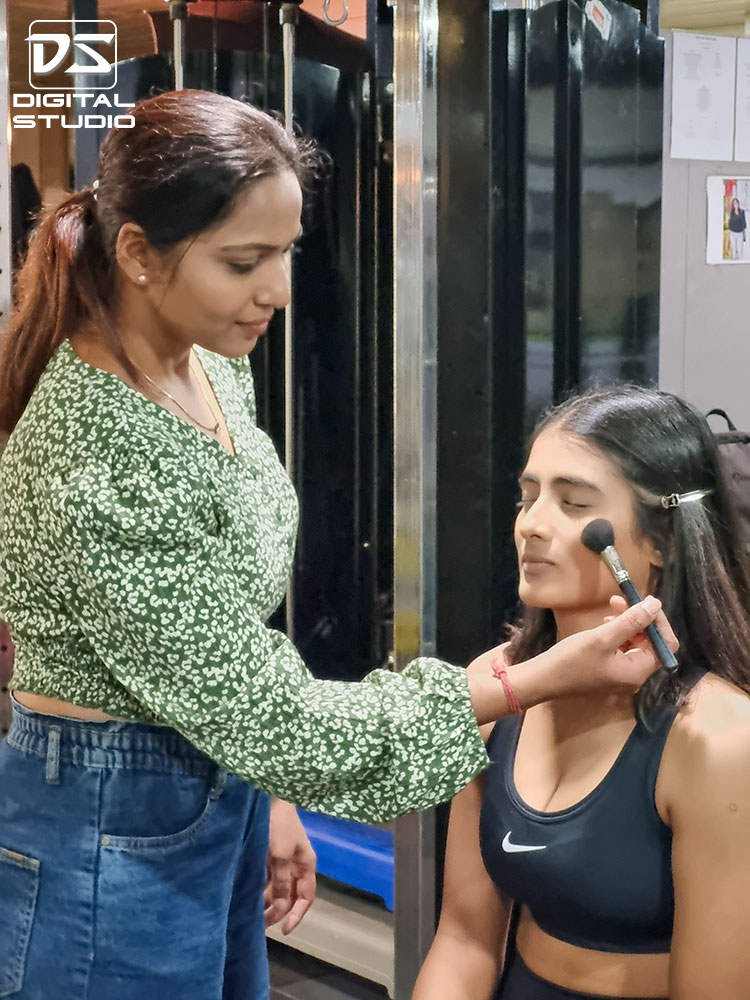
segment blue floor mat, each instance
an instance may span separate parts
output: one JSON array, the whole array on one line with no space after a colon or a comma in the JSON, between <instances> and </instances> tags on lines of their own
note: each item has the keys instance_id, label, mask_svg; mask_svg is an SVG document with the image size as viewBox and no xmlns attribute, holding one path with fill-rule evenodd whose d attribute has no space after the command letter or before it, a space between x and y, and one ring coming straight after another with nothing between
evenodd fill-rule
<instances>
[{"instance_id":1,"label":"blue floor mat","mask_svg":"<svg viewBox=\"0 0 750 1000\"><path fill-rule=\"evenodd\" d=\"M299 810L301 818L317 856L317 871L322 875L379 897L383 900L387 909L392 911L394 904L394 852L393 833L388 830Z\"/></svg>"}]
</instances>

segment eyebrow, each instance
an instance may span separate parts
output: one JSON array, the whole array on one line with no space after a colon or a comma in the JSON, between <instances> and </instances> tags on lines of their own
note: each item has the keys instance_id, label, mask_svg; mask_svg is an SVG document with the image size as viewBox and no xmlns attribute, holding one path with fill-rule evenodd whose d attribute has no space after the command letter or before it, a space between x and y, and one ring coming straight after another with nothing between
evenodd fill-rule
<instances>
[{"instance_id":1,"label":"eyebrow","mask_svg":"<svg viewBox=\"0 0 750 1000\"><path fill-rule=\"evenodd\" d=\"M593 492L601 494L602 490L594 484L584 479L573 476L558 476L553 479L552 484L554 487L565 486L586 489ZM521 486L532 484L533 485L539 485L539 479L535 476L531 474L523 474L519 480Z\"/></svg>"},{"instance_id":2,"label":"eyebrow","mask_svg":"<svg viewBox=\"0 0 750 1000\"><path fill-rule=\"evenodd\" d=\"M270 251L284 248L280 245L276 245L260 243L249 243L240 245L227 245L220 248L223 251L236 251L249 250ZM289 245L293 244L301 238L304 232L302 228L294 238Z\"/></svg>"}]
</instances>

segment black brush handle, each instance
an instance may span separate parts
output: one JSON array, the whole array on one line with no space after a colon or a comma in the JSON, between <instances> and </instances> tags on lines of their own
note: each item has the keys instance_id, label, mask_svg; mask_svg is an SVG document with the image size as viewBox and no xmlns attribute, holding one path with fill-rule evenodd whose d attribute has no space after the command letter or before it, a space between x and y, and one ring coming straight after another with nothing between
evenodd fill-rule
<instances>
[{"instance_id":1,"label":"black brush handle","mask_svg":"<svg viewBox=\"0 0 750 1000\"><path fill-rule=\"evenodd\" d=\"M663 668L669 672L674 672L678 667L678 662L655 623L651 623L644 631L651 642ZM632 581L628 578L619 584L624 596L631 606L640 603L642 599Z\"/></svg>"}]
</instances>

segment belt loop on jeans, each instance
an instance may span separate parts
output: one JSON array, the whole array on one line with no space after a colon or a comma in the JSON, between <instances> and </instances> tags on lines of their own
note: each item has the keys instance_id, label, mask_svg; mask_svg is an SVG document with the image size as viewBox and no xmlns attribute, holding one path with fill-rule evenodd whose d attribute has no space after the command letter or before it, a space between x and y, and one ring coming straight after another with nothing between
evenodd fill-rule
<instances>
[{"instance_id":1,"label":"belt loop on jeans","mask_svg":"<svg viewBox=\"0 0 750 1000\"><path fill-rule=\"evenodd\" d=\"M218 767L209 796L212 800L218 799L222 794L226 784L227 776L227 771Z\"/></svg>"},{"instance_id":2,"label":"belt loop on jeans","mask_svg":"<svg viewBox=\"0 0 750 1000\"><path fill-rule=\"evenodd\" d=\"M60 750L61 728L57 726L50 726L48 733L47 752L45 776L47 783L52 784L60 784Z\"/></svg>"}]
</instances>

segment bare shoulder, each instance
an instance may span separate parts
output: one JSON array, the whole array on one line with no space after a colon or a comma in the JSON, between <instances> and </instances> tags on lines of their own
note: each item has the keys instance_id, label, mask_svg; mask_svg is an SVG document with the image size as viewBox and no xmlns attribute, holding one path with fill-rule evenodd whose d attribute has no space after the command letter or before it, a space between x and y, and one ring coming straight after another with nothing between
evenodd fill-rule
<instances>
[{"instance_id":1,"label":"bare shoulder","mask_svg":"<svg viewBox=\"0 0 750 1000\"><path fill-rule=\"evenodd\" d=\"M732 683L709 673L698 682L676 718L666 745L659 780L669 804L669 812L686 808L701 808L717 796L746 799L750 809L750 783L746 782L750 769L750 697Z\"/></svg>"},{"instance_id":2,"label":"bare shoulder","mask_svg":"<svg viewBox=\"0 0 750 1000\"><path fill-rule=\"evenodd\" d=\"M709 744L722 745L747 738L750 743L750 696L731 682L708 672L695 686L684 706L680 709L673 728L675 738L683 743L685 749L692 745Z\"/></svg>"}]
</instances>

